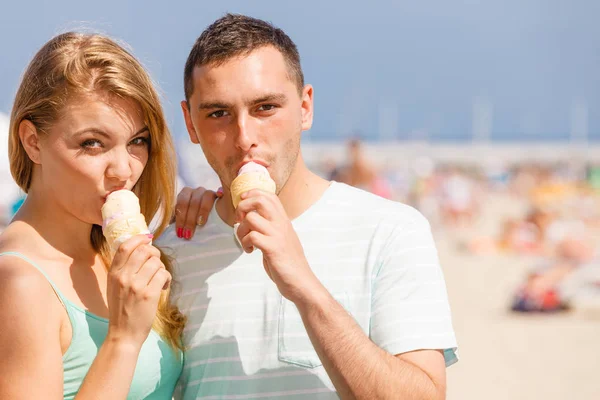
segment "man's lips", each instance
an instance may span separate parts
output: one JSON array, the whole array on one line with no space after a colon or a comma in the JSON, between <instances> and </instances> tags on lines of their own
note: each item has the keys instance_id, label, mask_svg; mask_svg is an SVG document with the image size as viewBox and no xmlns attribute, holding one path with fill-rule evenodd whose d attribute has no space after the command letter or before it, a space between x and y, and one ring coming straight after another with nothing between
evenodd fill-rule
<instances>
[{"instance_id":1,"label":"man's lips","mask_svg":"<svg viewBox=\"0 0 600 400\"><path fill-rule=\"evenodd\" d=\"M242 167L247 164L252 162L253 163L260 165L268 169L269 167L269 165L265 162L261 160L260 160L250 159L252 160L247 160L242 162L239 164L238 165L236 169L236 175Z\"/></svg>"}]
</instances>

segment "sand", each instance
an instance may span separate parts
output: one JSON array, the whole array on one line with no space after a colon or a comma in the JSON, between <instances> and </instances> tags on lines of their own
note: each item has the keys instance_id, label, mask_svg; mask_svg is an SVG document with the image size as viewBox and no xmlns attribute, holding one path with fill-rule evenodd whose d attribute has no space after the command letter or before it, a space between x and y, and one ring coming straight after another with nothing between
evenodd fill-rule
<instances>
[{"instance_id":1,"label":"sand","mask_svg":"<svg viewBox=\"0 0 600 400\"><path fill-rule=\"evenodd\" d=\"M541 315L526 315L509 313L508 308L511 294L526 272L528 266L533 262L532 258L494 254L482 255L470 255L458 250L454 237L466 237L477 232L483 233L492 231L498 220L508 213L514 213L521 205L503 196L496 196L488 201L480 222L470 228L460 230L452 236L448 230L435 232L440 257L447 283L453 315L453 321L459 344L460 361L448 369L448 400L566 400L600 400L600 313L583 312L578 310L565 314Z\"/></svg>"}]
</instances>

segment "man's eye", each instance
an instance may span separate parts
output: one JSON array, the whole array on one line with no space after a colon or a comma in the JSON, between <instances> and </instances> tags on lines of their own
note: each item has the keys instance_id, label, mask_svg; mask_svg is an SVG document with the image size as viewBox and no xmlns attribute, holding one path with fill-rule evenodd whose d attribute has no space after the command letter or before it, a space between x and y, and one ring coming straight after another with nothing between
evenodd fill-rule
<instances>
[{"instance_id":1,"label":"man's eye","mask_svg":"<svg viewBox=\"0 0 600 400\"><path fill-rule=\"evenodd\" d=\"M89 139L83 142L82 142L80 146L85 149L97 148L101 148L103 146L101 142L99 140L95 139Z\"/></svg>"},{"instance_id":2,"label":"man's eye","mask_svg":"<svg viewBox=\"0 0 600 400\"><path fill-rule=\"evenodd\" d=\"M209 114L209 117L212 118L219 118L223 117L227 115L227 112L224 110L219 110Z\"/></svg>"},{"instance_id":3,"label":"man's eye","mask_svg":"<svg viewBox=\"0 0 600 400\"><path fill-rule=\"evenodd\" d=\"M258 110L261 111L268 111L272 110L277 107L276 106L271 104L264 104L266 105L261 105Z\"/></svg>"}]
</instances>

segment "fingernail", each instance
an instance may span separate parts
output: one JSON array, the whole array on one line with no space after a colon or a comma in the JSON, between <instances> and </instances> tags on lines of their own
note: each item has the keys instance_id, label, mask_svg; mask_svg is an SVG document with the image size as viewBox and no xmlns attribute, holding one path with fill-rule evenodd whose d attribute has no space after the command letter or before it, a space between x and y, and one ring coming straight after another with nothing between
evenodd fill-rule
<instances>
[{"instance_id":1,"label":"fingernail","mask_svg":"<svg viewBox=\"0 0 600 400\"><path fill-rule=\"evenodd\" d=\"M182 238L183 232L183 228L177 228L177 236L180 238Z\"/></svg>"},{"instance_id":2,"label":"fingernail","mask_svg":"<svg viewBox=\"0 0 600 400\"><path fill-rule=\"evenodd\" d=\"M184 232L185 239L191 239L191 230L186 229Z\"/></svg>"},{"instance_id":3,"label":"fingernail","mask_svg":"<svg viewBox=\"0 0 600 400\"><path fill-rule=\"evenodd\" d=\"M152 234L147 234L146 236L150 239L151 239L155 236Z\"/></svg>"},{"instance_id":4,"label":"fingernail","mask_svg":"<svg viewBox=\"0 0 600 400\"><path fill-rule=\"evenodd\" d=\"M202 215L200 215L197 220L197 225L198 225L202 226L204 223L204 219Z\"/></svg>"},{"instance_id":5,"label":"fingernail","mask_svg":"<svg viewBox=\"0 0 600 400\"><path fill-rule=\"evenodd\" d=\"M224 196L223 195L223 188L221 187L219 187L216 193L218 197Z\"/></svg>"}]
</instances>

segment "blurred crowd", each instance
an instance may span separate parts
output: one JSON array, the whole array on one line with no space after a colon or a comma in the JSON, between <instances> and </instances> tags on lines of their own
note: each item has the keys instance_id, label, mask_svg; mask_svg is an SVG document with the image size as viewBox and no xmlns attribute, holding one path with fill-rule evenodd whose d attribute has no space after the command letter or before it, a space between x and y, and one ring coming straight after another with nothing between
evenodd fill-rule
<instances>
[{"instance_id":1,"label":"blurred crowd","mask_svg":"<svg viewBox=\"0 0 600 400\"><path fill-rule=\"evenodd\" d=\"M329 160L320 165L321 173L331 179L365 189L383 197L407 203L420 210L429 220L435 232L452 235L458 232L469 232L469 235L456 235L455 245L462 251L478 255L507 254L526 257L532 265L521 283L510 296L510 309L516 312L557 312L590 305L600 310L600 257L596 238L600 230L600 167L590 164L586 165L577 161L545 164L524 162L486 168L484 163L473 165L454 163L438 163L424 157L407 168L387 168L366 155L363 144L358 140L348 141L346 161L337 165ZM512 204L520 204L519 208L507 216L494 219L496 225L490 233L477 228L481 218L490 218L482 212L490 200L500 197L513 199Z\"/></svg>"}]
</instances>

